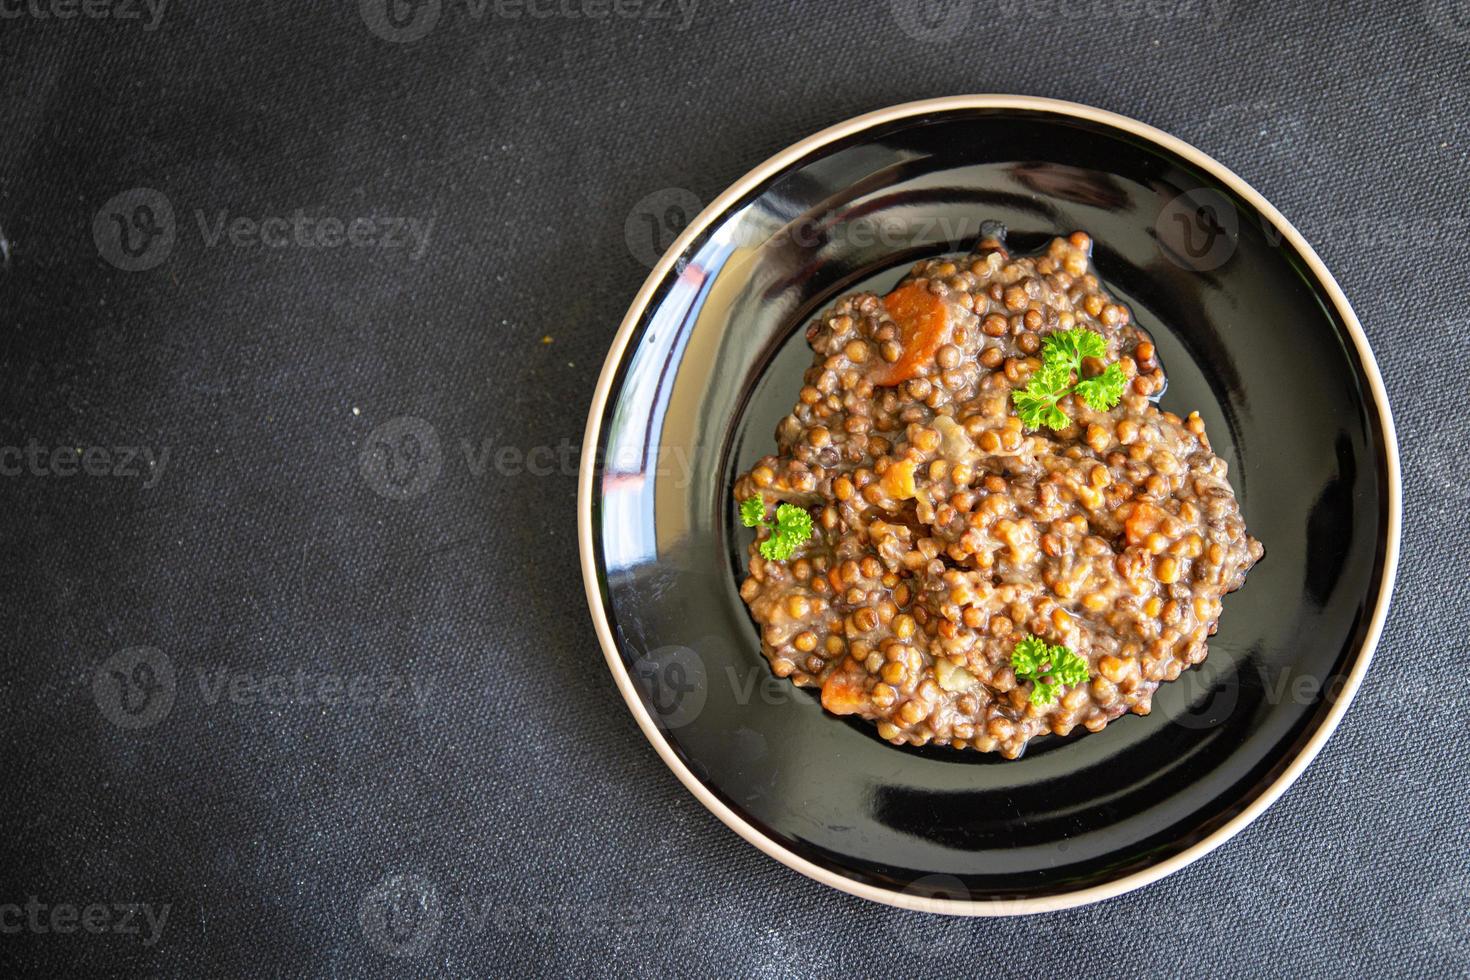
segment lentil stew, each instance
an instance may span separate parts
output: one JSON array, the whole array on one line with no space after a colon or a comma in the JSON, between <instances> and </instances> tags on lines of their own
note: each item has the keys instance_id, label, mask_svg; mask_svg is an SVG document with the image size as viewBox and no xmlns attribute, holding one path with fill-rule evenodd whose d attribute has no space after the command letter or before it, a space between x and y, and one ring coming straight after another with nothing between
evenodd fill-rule
<instances>
[{"instance_id":1,"label":"lentil stew","mask_svg":"<svg viewBox=\"0 0 1470 980\"><path fill-rule=\"evenodd\" d=\"M1011 256L1001 234L989 235L967 257L924 260L887 296L862 292L844 296L806 331L814 356L793 410L776 428L777 448L735 481L735 498L803 507L813 518L813 533L785 561L763 559L758 545L770 532L758 528L740 593L760 629L763 651L776 675L819 689L825 709L874 722L881 737L896 744L953 746L1018 757L1036 735L1100 729L1124 713L1148 714L1156 688L1204 659L1227 593L1239 588L1264 549L1247 532L1223 461L1213 454L1198 413L1182 418L1155 405L1167 382L1152 342L1102 286L1090 262L1091 239L1078 231L1033 257ZM1115 362L1126 380L1118 405L1101 411L1071 393L1058 403L1068 417L1064 428L1026 430L1011 400L1039 370L1046 336L1081 327L1104 339L1108 356L1083 360L1079 377L1095 376ZM1039 704L1010 662L1015 647L1028 634L1071 649L1087 663L1088 679Z\"/></svg>"}]
</instances>

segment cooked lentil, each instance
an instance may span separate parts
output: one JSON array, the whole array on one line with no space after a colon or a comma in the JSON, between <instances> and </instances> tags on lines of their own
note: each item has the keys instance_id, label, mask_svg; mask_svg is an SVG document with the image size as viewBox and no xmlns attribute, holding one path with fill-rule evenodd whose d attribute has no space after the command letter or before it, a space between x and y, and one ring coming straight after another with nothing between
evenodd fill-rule
<instances>
[{"instance_id":1,"label":"cooked lentil","mask_svg":"<svg viewBox=\"0 0 1470 980\"><path fill-rule=\"evenodd\" d=\"M816 532L787 562L765 561L753 545L741 594L761 630L762 649L776 674L802 686L819 686L825 709L870 720L894 744L939 744L1019 756L1035 735L1099 729L1127 711L1147 715L1157 686L1204 659L1227 593L1239 587L1264 550L1246 531L1223 461L1213 454L1198 413L1182 418L1151 403L1166 384L1153 342L1101 285L1090 263L1091 239L1079 231L1030 258L1012 257L1000 239L988 238L970 256L921 261L887 297L861 292L843 297L806 332L815 354L794 409L777 427L777 448L736 481L735 496L807 507ZM1027 432L1013 413L1010 396L1039 366L1040 339L1048 333L1078 327L1096 331L1130 380L1119 406L1098 412L1070 394L1059 403L1072 421L1064 430ZM1090 679L1043 706L1032 705L1010 666L1011 649L1027 632L1069 647L1088 662ZM1105 362L1088 361L1083 373L1101 372Z\"/></svg>"}]
</instances>

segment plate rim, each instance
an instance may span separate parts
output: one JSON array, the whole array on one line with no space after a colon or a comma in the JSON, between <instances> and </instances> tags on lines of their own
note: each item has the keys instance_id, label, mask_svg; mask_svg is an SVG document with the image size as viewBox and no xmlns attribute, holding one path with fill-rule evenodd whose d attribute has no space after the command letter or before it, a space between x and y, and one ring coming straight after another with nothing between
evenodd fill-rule
<instances>
[{"instance_id":1,"label":"plate rim","mask_svg":"<svg viewBox=\"0 0 1470 980\"><path fill-rule=\"evenodd\" d=\"M1084 104L1041 97L992 93L951 96L906 102L855 116L797 141L754 167L719 194L689 223L649 273L624 316L601 369L588 414L578 475L577 534L584 589L602 652L622 696L645 738L687 790L725 825L769 857L818 882L859 898L915 911L972 916L1005 916L1041 913L1079 907L1140 889L1208 855L1247 827L1294 784L1333 734L1357 693L1382 635L1398 569L1402 516L1401 475L1397 437L1382 375L1363 329L1345 294L1321 259L1295 226L1244 179L1198 148L1139 120ZM1111 881L1070 892L1017 899L960 900L925 897L856 881L806 859L763 833L743 816L724 804L683 764L646 709L623 662L602 603L593 534L592 507L597 443L611 387L632 335L655 291L688 245L735 202L786 167L823 146L879 125L932 113L967 109L1038 111L1102 124L1159 145L1214 176L1254 207L1298 251L1344 323L1363 369L1383 433L1388 477L1387 545L1379 593L1363 642L1341 691L1321 724L1278 776L1244 809L1205 837L1167 859Z\"/></svg>"}]
</instances>

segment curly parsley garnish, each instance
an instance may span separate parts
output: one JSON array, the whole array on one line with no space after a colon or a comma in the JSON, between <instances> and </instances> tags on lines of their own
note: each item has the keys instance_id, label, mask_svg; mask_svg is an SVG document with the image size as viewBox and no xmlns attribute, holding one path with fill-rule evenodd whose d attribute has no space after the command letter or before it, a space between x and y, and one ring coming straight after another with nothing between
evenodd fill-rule
<instances>
[{"instance_id":1,"label":"curly parsley garnish","mask_svg":"<svg viewBox=\"0 0 1470 980\"><path fill-rule=\"evenodd\" d=\"M1089 675L1087 662L1063 645L1050 646L1043 640L1033 635L1029 635L1016 644L1011 654L1011 664L1018 679L1033 681L1030 703L1041 706L1052 704L1062 686L1074 686L1085 682Z\"/></svg>"},{"instance_id":2,"label":"curly parsley garnish","mask_svg":"<svg viewBox=\"0 0 1470 980\"><path fill-rule=\"evenodd\" d=\"M1092 378L1081 379L1081 368L1084 358L1103 358L1107 353L1106 340L1099 334L1084 327L1048 334L1043 340L1041 368L1033 374L1025 389L1011 393L1017 414L1029 430L1045 426L1054 430L1062 429L1072 421L1058 405L1059 400L1073 392L1094 410L1105 411L1116 405L1121 397L1126 379L1118 363L1109 364L1102 373Z\"/></svg>"},{"instance_id":3,"label":"curly parsley garnish","mask_svg":"<svg viewBox=\"0 0 1470 980\"><path fill-rule=\"evenodd\" d=\"M813 528L811 515L803 508L783 502L777 506L774 523L765 519L765 504L761 497L755 496L741 502L739 508L742 524L747 527L766 527L771 535L759 544L759 553L767 560L787 560L793 555L797 547L811 537Z\"/></svg>"}]
</instances>

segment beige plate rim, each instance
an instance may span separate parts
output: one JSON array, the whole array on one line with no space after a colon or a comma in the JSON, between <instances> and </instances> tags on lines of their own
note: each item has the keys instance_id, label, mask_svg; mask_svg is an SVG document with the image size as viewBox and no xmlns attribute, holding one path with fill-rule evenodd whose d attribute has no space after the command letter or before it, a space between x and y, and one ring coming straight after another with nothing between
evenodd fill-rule
<instances>
[{"instance_id":1,"label":"beige plate rim","mask_svg":"<svg viewBox=\"0 0 1470 980\"><path fill-rule=\"evenodd\" d=\"M724 824L772 858L821 883L868 900L918 911L984 916L1030 914L1072 908L1120 895L1158 880L1211 853L1253 821L1294 783L1333 733L1358 690L1382 633L1398 565L1401 523L1401 474L1396 434L1380 371L1357 317L1335 279L1297 229L1242 178L1195 147L1139 121L1090 106L1046 98L998 94L974 94L909 102L857 116L803 139L765 161L725 190L691 222L651 271L623 320L601 371L588 414L578 482L578 538L584 586L600 645L620 692L646 738L685 787ZM1028 899L961 901L912 895L855 881L810 862L767 836L715 797L678 758L646 710L620 656L601 599L594 555L592 508L595 450L610 388L629 339L653 293L685 248L709 223L758 184L815 149L871 127L929 113L966 109L1004 109L1042 111L1103 124L1155 142L1216 177L1254 206L1301 255L1345 322L1368 381L1383 430L1388 458L1389 508L1387 551L1380 592L1364 642L1340 694L1312 738L1270 786L1230 821L1179 854L1119 879L1073 892Z\"/></svg>"}]
</instances>

